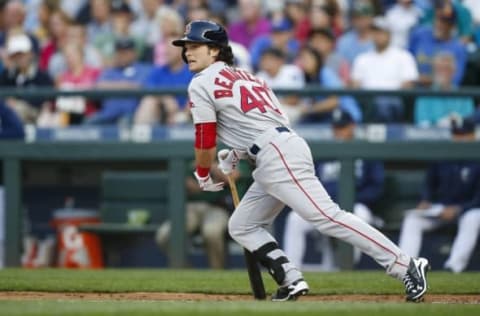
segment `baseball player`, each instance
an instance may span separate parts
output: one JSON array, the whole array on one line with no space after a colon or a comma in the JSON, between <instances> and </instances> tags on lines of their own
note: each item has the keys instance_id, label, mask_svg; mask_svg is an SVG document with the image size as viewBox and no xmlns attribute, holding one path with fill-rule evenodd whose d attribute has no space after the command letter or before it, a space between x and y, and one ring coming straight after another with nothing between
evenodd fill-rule
<instances>
[{"instance_id":1,"label":"baseball player","mask_svg":"<svg viewBox=\"0 0 480 316\"><path fill-rule=\"evenodd\" d=\"M173 41L173 45L182 47L182 57L195 74L188 88L191 112L195 127L195 146L196 170L194 174L203 190L210 191L223 190L224 183L215 181L210 177L209 170L216 157L216 138L233 149L218 152L220 169L227 174L235 168L240 158L254 160L256 166L252 174L254 181L245 194L229 220L229 232L233 239L252 253L261 264L265 266L279 287L272 297L273 301L295 300L298 296L307 294L309 287L298 268L290 262L266 228L275 218L285 205L289 206L303 218L311 223L322 233L346 241L372 257L385 268L388 274L404 282L407 301L420 301L428 289L426 275L429 265L428 259L423 258L415 259L407 255L381 233L352 214L342 210L331 199L315 175L312 157L308 144L290 126L276 97L264 82L247 71L233 67L233 56L225 29L220 25L211 21L197 20L188 24L183 38Z\"/></svg>"},{"instance_id":2,"label":"baseball player","mask_svg":"<svg viewBox=\"0 0 480 316\"><path fill-rule=\"evenodd\" d=\"M410 255L417 256L420 252L423 233L434 230L449 223L458 223L458 232L452 247L450 255L444 265L445 269L458 273L463 271L467 266L474 249L477 237L480 232L480 164L476 161L440 161L432 164L429 168L426 175L425 184L420 202L415 209L407 211L407 214L403 221L399 239L399 245L401 249ZM475 125L471 119L459 119L453 121L451 129L453 141L475 141Z\"/></svg>"}]
</instances>

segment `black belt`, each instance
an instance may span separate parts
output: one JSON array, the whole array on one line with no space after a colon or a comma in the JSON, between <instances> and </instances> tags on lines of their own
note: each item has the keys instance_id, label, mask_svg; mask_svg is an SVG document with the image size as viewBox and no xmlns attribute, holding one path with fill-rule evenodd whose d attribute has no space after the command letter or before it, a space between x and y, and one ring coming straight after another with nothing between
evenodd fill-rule
<instances>
[{"instance_id":1,"label":"black belt","mask_svg":"<svg viewBox=\"0 0 480 316\"><path fill-rule=\"evenodd\" d=\"M259 146L255 144L254 144L250 147L249 152L253 155L257 155L260 150ZM290 132L290 130L286 127L277 127L275 128L279 133L286 132Z\"/></svg>"}]
</instances>

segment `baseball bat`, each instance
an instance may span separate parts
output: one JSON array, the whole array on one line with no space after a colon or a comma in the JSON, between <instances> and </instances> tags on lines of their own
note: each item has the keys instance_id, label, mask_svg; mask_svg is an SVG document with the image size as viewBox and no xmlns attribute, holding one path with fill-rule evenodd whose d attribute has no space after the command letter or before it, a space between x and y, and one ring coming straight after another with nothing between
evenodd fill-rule
<instances>
[{"instance_id":1,"label":"baseball bat","mask_svg":"<svg viewBox=\"0 0 480 316\"><path fill-rule=\"evenodd\" d=\"M251 252L244 248L244 255L250 283L254 298L258 300L266 300L266 294L264 284L258 264L254 256ZM239 203L239 197L235 181L229 174L228 177L228 181L235 209Z\"/></svg>"}]
</instances>

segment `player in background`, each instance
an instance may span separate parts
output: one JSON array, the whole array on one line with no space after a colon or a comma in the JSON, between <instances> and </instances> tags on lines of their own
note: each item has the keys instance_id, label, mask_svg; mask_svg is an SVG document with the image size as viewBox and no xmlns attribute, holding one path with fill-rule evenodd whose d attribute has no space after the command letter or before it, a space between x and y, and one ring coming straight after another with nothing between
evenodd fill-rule
<instances>
[{"instance_id":1,"label":"player in background","mask_svg":"<svg viewBox=\"0 0 480 316\"><path fill-rule=\"evenodd\" d=\"M409 255L416 256L420 253L423 233L434 230L447 224L458 223L458 232L452 247L450 255L444 265L445 269L458 273L463 271L467 266L474 249L480 230L480 164L476 161L438 161L431 164L426 174L425 183L419 204L413 210L409 210L403 221L399 239L399 247ZM451 131L453 140L457 142L475 141L475 124L471 118L460 118L452 119Z\"/></svg>"},{"instance_id":2,"label":"player in background","mask_svg":"<svg viewBox=\"0 0 480 316\"><path fill-rule=\"evenodd\" d=\"M279 101L268 86L249 72L233 67L234 59L225 29L220 25L209 21L197 20L187 24L184 38L173 41L173 45L182 47L182 57L195 75L188 88L192 118L195 126L195 150L196 166L195 176L204 191L218 191L223 189L223 183L214 181L210 176L210 168L216 157L216 147L217 139L231 148L226 155L219 155L219 166L226 175L236 167L239 159L249 159L255 162L255 168L252 174L254 181L245 194L229 220L229 232L233 239L252 253L261 264L266 267L279 287L272 297L273 302L291 300L308 293L309 287L298 268L290 262L267 228L286 204L322 233L342 240L351 244L372 257L385 268L388 274L404 282L407 301L421 301L427 290L426 274L430 264L426 258L412 258L404 253L380 232L351 213L343 211L331 199L315 175L311 152L306 142L292 130L288 120L281 110Z\"/></svg>"}]
</instances>

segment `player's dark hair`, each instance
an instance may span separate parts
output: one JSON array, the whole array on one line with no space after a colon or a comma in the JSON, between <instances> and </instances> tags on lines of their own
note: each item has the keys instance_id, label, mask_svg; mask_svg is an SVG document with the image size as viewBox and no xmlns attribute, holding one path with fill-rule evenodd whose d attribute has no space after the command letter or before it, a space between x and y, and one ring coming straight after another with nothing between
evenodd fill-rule
<instances>
[{"instance_id":1,"label":"player's dark hair","mask_svg":"<svg viewBox=\"0 0 480 316\"><path fill-rule=\"evenodd\" d=\"M220 46L216 45L218 46L213 46L219 48L219 53L217 57L217 61L222 61L226 63L227 65L232 66L235 64L235 61L232 49L230 45L224 46Z\"/></svg>"}]
</instances>

